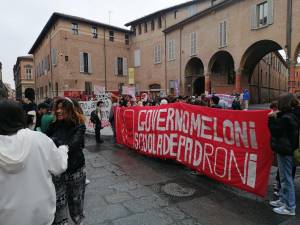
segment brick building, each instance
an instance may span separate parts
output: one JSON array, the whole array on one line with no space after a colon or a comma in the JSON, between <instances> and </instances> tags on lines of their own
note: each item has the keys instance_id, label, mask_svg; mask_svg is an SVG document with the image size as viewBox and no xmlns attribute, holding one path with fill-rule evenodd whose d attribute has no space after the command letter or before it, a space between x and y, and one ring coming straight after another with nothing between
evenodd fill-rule
<instances>
[{"instance_id":1,"label":"brick building","mask_svg":"<svg viewBox=\"0 0 300 225\"><path fill-rule=\"evenodd\" d=\"M18 57L13 69L15 85L15 96L17 100L23 100L25 96L25 92L30 89L35 90L35 86L33 68L34 66L33 61L33 57L31 56L21 56L19 57Z\"/></svg>"},{"instance_id":2,"label":"brick building","mask_svg":"<svg viewBox=\"0 0 300 225\"><path fill-rule=\"evenodd\" d=\"M58 13L54 13L49 20L31 49L29 53L34 55L35 74L36 84L36 94L38 101L50 97L60 96L81 97L84 95L91 95L95 86L104 86L109 91L118 91L121 86L127 81L129 50L129 38L130 31L128 30L81 18Z\"/></svg>"},{"instance_id":3,"label":"brick building","mask_svg":"<svg viewBox=\"0 0 300 225\"><path fill-rule=\"evenodd\" d=\"M250 76L249 87L250 93L256 93L252 94L251 101L253 103L267 103L276 100L277 96L283 93L288 91L288 67L286 62L278 52L274 52L276 53L271 53L267 55L257 64L251 77Z\"/></svg>"},{"instance_id":4,"label":"brick building","mask_svg":"<svg viewBox=\"0 0 300 225\"><path fill-rule=\"evenodd\" d=\"M206 92L227 93L240 92L245 88L250 89L253 102L263 102L271 100L287 88L286 69L277 70L267 64L264 57L273 51L270 57L279 62L291 72L295 60L292 56L300 49L300 31L299 18L296 16L300 7L300 1L295 2L290 13L287 0L251 0L247 1L239 0L195 0L157 11L126 24L131 31L120 28L77 17L54 13L49 20L31 49L29 53L34 55L37 96L41 99L54 96L91 94L95 86L103 86L109 91L118 91L122 85L132 85L136 87L137 93L145 91L155 94L173 94L197 95ZM287 65L278 53L279 50L285 50L290 63ZM293 29L293 38L288 40L286 26ZM287 23L291 15L293 24ZM130 76L126 76L129 68Z\"/></svg>"},{"instance_id":5,"label":"brick building","mask_svg":"<svg viewBox=\"0 0 300 225\"><path fill-rule=\"evenodd\" d=\"M2 81L2 64L0 61L0 99L5 98L7 98L8 95L7 90L5 86Z\"/></svg>"},{"instance_id":6,"label":"brick building","mask_svg":"<svg viewBox=\"0 0 300 225\"><path fill-rule=\"evenodd\" d=\"M300 92L300 64L296 64L293 71L294 76L290 78L293 78L290 81L292 88L293 86L294 92Z\"/></svg>"},{"instance_id":7,"label":"brick building","mask_svg":"<svg viewBox=\"0 0 300 225\"><path fill-rule=\"evenodd\" d=\"M13 100L17 99L16 98L15 94L15 90L11 87L11 84L5 83L4 84L4 85L7 91L7 98Z\"/></svg>"}]
</instances>

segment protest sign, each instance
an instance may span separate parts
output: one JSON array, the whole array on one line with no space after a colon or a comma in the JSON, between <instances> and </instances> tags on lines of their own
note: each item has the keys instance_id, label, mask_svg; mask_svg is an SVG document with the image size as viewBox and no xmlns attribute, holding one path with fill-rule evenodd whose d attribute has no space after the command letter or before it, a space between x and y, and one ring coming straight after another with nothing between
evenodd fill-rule
<instances>
[{"instance_id":1,"label":"protest sign","mask_svg":"<svg viewBox=\"0 0 300 225\"><path fill-rule=\"evenodd\" d=\"M135 96L135 87L133 86L123 86L122 89L122 95L129 95L133 97Z\"/></svg>"},{"instance_id":2,"label":"protest sign","mask_svg":"<svg viewBox=\"0 0 300 225\"><path fill-rule=\"evenodd\" d=\"M102 95L105 94L105 88L106 87L102 86L95 85L94 88L94 94L98 96L98 95Z\"/></svg>"},{"instance_id":3,"label":"protest sign","mask_svg":"<svg viewBox=\"0 0 300 225\"><path fill-rule=\"evenodd\" d=\"M232 106L232 104L235 98L236 97L232 95L222 94L214 94L214 96L218 96L220 100L220 102L222 102L224 104L225 108L231 108ZM211 98L213 96L211 95L207 95Z\"/></svg>"},{"instance_id":4,"label":"protest sign","mask_svg":"<svg viewBox=\"0 0 300 225\"><path fill-rule=\"evenodd\" d=\"M110 112L112 104L112 102L109 96L111 96L107 93L103 93L102 95L98 95L97 98L97 100L91 101L80 101L79 103L83 111L85 116L85 121L88 134L89 133L94 133L94 127L92 123L90 121L90 116L92 111L96 109L97 102L100 100L104 103L102 108L101 109L101 125L102 127L106 127L110 126L109 119Z\"/></svg>"}]
</instances>

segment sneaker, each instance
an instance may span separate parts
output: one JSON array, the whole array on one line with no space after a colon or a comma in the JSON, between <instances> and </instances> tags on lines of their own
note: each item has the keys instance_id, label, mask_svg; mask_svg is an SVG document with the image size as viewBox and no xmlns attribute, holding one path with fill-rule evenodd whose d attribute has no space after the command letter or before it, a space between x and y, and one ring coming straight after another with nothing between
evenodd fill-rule
<instances>
[{"instance_id":1,"label":"sneaker","mask_svg":"<svg viewBox=\"0 0 300 225\"><path fill-rule=\"evenodd\" d=\"M196 171L191 171L190 174L193 175L198 175L198 172Z\"/></svg>"},{"instance_id":2,"label":"sneaker","mask_svg":"<svg viewBox=\"0 0 300 225\"><path fill-rule=\"evenodd\" d=\"M282 207L274 208L273 211L274 212L281 215L287 215L294 216L296 215L295 210L289 210L285 207L287 206L280 206Z\"/></svg>"},{"instance_id":3,"label":"sneaker","mask_svg":"<svg viewBox=\"0 0 300 225\"><path fill-rule=\"evenodd\" d=\"M270 201L269 204L274 207L281 207L286 205L282 202L280 201L282 200L277 200L273 201Z\"/></svg>"},{"instance_id":4,"label":"sneaker","mask_svg":"<svg viewBox=\"0 0 300 225\"><path fill-rule=\"evenodd\" d=\"M88 185L90 182L90 180L86 178L85 183L85 185Z\"/></svg>"}]
</instances>

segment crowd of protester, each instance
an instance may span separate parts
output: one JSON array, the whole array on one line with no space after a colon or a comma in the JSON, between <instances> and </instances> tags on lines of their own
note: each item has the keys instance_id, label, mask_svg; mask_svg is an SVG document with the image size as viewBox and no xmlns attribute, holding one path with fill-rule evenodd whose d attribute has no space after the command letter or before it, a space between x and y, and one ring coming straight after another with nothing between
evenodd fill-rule
<instances>
[{"instance_id":1,"label":"crowd of protester","mask_svg":"<svg viewBox=\"0 0 300 225\"><path fill-rule=\"evenodd\" d=\"M25 224L48 225L59 225L68 224L69 216L76 225L82 225L84 217L83 211L86 179L85 160L83 152L86 127L83 112L76 100L72 100L68 98L59 98L55 101L49 99L37 105L34 103L33 99L21 102L17 102L9 100L0 100L0 185L1 189L0 200L0 204L5 207L0 208L0 223L7 225Z\"/></svg>"},{"instance_id":2,"label":"crowd of protester","mask_svg":"<svg viewBox=\"0 0 300 225\"><path fill-rule=\"evenodd\" d=\"M20 103L9 100L0 99L0 185L1 189L0 200L2 207L0 215L1 224L9 225L24 224L38 224L52 225L68 224L69 214L75 225L82 225L84 217L83 211L86 179L85 160L83 152L85 141L85 118L78 102L67 98L59 98L54 101L50 98L37 105L30 99ZM299 147L300 107L300 95L284 94L279 97L278 102L274 102L270 105L271 111L269 115L269 127L271 135L271 147L277 156L278 165L277 182L273 189L278 199L270 202L275 213L287 215L295 215L296 203L294 181L296 167L293 161L293 151ZM112 98L113 104L109 117L112 128L115 134L114 119L114 110L116 106L126 107L135 106L155 106L178 102L220 109L229 109L238 110L247 109L248 102L241 101L239 94L233 94L234 99L230 108L216 95L208 96L204 95L198 96L187 96L169 97L138 100L128 95ZM98 101L97 108L92 114L91 121L100 126L99 118L102 101ZM100 134L96 139L101 143Z\"/></svg>"},{"instance_id":3,"label":"crowd of protester","mask_svg":"<svg viewBox=\"0 0 300 225\"><path fill-rule=\"evenodd\" d=\"M129 95L124 95L119 97L119 106L123 107L140 106L157 106L165 104L172 103L180 102L194 105L205 106L214 108L227 109L240 110L244 109L248 109L248 105L243 101L240 94L232 93L233 100L232 104L233 105L229 106L225 103L223 99L221 99L216 95L207 96L203 94L199 96L180 96L176 97L172 96L164 97L157 97L149 99L141 99L137 100L136 98Z\"/></svg>"}]
</instances>

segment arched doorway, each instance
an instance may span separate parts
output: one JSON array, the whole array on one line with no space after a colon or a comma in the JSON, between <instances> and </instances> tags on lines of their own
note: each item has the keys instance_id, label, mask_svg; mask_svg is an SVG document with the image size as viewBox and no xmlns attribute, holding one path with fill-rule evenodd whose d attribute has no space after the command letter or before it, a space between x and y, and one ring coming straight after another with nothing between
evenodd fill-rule
<instances>
[{"instance_id":1,"label":"arched doorway","mask_svg":"<svg viewBox=\"0 0 300 225\"><path fill-rule=\"evenodd\" d=\"M191 96L192 95L200 95L205 92L205 86L204 67L202 62L199 58L193 57L195 58L190 59L185 68L185 86L185 95Z\"/></svg>"},{"instance_id":2,"label":"arched doorway","mask_svg":"<svg viewBox=\"0 0 300 225\"><path fill-rule=\"evenodd\" d=\"M288 91L288 69L285 57L284 51L280 45L274 41L270 40L261 40L251 45L245 52L241 60L240 66L241 72L241 85L242 89L248 88L250 92L250 103L267 103L272 101L276 99L282 93Z\"/></svg>"},{"instance_id":3,"label":"arched doorway","mask_svg":"<svg viewBox=\"0 0 300 225\"><path fill-rule=\"evenodd\" d=\"M233 87L235 83L235 77L234 62L233 58L229 52L225 51L220 51L216 53L215 53L210 60L208 68L210 72L210 77L212 88L212 92L219 93L232 93Z\"/></svg>"},{"instance_id":4,"label":"arched doorway","mask_svg":"<svg viewBox=\"0 0 300 225\"><path fill-rule=\"evenodd\" d=\"M293 56L293 60L296 64L300 64L300 43L299 43Z\"/></svg>"},{"instance_id":5,"label":"arched doorway","mask_svg":"<svg viewBox=\"0 0 300 225\"><path fill-rule=\"evenodd\" d=\"M291 78L290 76L290 81L291 83L294 79L292 90L289 91L292 92L300 92L300 43L299 43L296 49L292 59L291 71L290 72Z\"/></svg>"}]
</instances>

